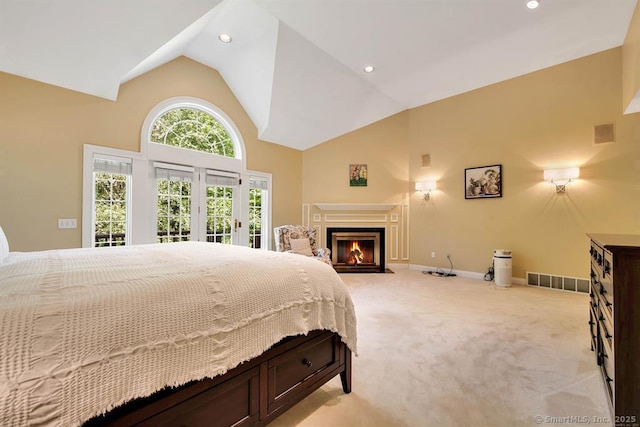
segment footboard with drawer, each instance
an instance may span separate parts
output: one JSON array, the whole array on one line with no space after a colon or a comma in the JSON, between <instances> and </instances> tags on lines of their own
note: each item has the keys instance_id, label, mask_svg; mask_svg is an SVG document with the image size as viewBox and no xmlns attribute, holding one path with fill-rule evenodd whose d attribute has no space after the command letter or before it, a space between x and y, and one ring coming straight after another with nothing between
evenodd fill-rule
<instances>
[{"instance_id":1,"label":"footboard with drawer","mask_svg":"<svg viewBox=\"0 0 640 427\"><path fill-rule=\"evenodd\" d=\"M148 398L139 399L85 423L84 427L107 426L204 426L208 427L225 426L262 426L273 420L334 377L340 373L344 393L351 392L351 352L336 333L317 330L306 335L288 338L258 357L216 378L194 382L175 389L166 389Z\"/></svg>"}]
</instances>

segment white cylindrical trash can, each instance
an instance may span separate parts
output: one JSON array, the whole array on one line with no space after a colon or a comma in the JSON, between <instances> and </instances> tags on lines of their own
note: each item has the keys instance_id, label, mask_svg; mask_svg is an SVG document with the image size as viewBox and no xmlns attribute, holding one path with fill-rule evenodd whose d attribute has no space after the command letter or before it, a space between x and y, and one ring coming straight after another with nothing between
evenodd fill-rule
<instances>
[{"instance_id":1,"label":"white cylindrical trash can","mask_svg":"<svg viewBox=\"0 0 640 427\"><path fill-rule=\"evenodd\" d=\"M497 249L499 250L494 250L493 264L494 270L494 281L497 286L506 287L511 286L512 276L512 254L511 250Z\"/></svg>"}]
</instances>

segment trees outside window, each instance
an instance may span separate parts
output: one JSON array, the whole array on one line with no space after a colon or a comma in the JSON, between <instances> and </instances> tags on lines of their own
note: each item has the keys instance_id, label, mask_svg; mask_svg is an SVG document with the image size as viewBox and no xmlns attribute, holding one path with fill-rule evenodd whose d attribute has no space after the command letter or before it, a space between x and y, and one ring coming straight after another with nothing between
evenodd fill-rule
<instances>
[{"instance_id":1,"label":"trees outside window","mask_svg":"<svg viewBox=\"0 0 640 427\"><path fill-rule=\"evenodd\" d=\"M129 178L127 175L101 172L94 172L95 188L95 199L94 246L124 246L126 241L127 217L127 190Z\"/></svg>"},{"instance_id":2,"label":"trees outside window","mask_svg":"<svg viewBox=\"0 0 640 427\"><path fill-rule=\"evenodd\" d=\"M234 145L228 132L223 125L208 113L194 108L176 108L168 111L156 119L152 127L150 135L150 142L228 157L235 158L235 150Z\"/></svg>"}]
</instances>

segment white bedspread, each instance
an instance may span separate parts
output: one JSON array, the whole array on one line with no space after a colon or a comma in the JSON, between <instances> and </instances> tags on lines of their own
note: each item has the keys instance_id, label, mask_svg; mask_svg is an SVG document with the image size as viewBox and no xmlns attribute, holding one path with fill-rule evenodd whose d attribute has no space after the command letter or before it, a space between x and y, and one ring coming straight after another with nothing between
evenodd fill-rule
<instances>
[{"instance_id":1,"label":"white bedspread","mask_svg":"<svg viewBox=\"0 0 640 427\"><path fill-rule=\"evenodd\" d=\"M298 255L210 243L185 242L112 248L77 249L11 254L0 267L0 426L44 425L77 425L124 402L153 393L167 385L180 385L190 381L218 375L262 353L285 336L304 334L316 329L327 329L339 333L346 344L356 352L356 322L352 302L343 282L331 267L317 260Z\"/></svg>"}]
</instances>

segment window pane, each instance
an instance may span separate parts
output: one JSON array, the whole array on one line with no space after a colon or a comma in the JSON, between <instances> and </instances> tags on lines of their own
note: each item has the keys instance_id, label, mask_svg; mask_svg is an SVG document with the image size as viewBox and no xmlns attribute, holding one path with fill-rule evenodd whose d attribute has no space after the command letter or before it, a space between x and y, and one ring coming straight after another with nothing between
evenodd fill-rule
<instances>
[{"instance_id":1,"label":"window pane","mask_svg":"<svg viewBox=\"0 0 640 427\"><path fill-rule=\"evenodd\" d=\"M207 241L228 244L232 243L233 207L232 209L233 187L213 186L207 186L207 232L206 230Z\"/></svg>"},{"instance_id":2,"label":"window pane","mask_svg":"<svg viewBox=\"0 0 640 427\"><path fill-rule=\"evenodd\" d=\"M229 134L222 124L209 114L203 111L192 108L176 108L165 113L154 122L151 131L151 142L229 157L235 158L235 150Z\"/></svg>"},{"instance_id":3,"label":"window pane","mask_svg":"<svg viewBox=\"0 0 640 427\"><path fill-rule=\"evenodd\" d=\"M253 248L261 248L262 232L262 205L263 195L266 191L261 189L251 188L249 194L249 246Z\"/></svg>"},{"instance_id":4,"label":"window pane","mask_svg":"<svg viewBox=\"0 0 640 427\"><path fill-rule=\"evenodd\" d=\"M191 210L191 182L173 181L159 179L157 183L158 194L157 195L157 212L158 220L157 224L158 242L163 243L167 242L186 241L190 240Z\"/></svg>"},{"instance_id":5,"label":"window pane","mask_svg":"<svg viewBox=\"0 0 640 427\"><path fill-rule=\"evenodd\" d=\"M126 239L127 207L127 202L126 202L129 179L127 175L113 174L97 172L94 175L94 185L95 191L93 211L94 209L94 246L118 246L125 245Z\"/></svg>"}]
</instances>

